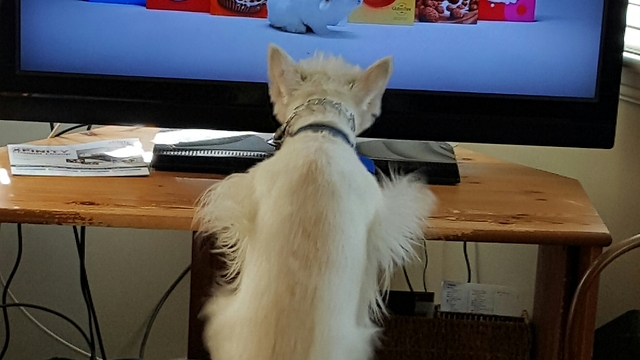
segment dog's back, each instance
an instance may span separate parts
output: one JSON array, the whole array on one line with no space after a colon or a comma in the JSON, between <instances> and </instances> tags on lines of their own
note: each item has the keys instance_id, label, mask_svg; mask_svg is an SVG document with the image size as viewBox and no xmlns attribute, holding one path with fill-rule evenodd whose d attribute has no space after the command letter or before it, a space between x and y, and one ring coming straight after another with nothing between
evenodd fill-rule
<instances>
[{"instance_id":1,"label":"dog's back","mask_svg":"<svg viewBox=\"0 0 640 360\"><path fill-rule=\"evenodd\" d=\"M354 136L370 126L380 111L380 102L391 72L391 59L382 59L364 71L337 58L315 57L299 66L278 47L270 47L269 60L270 92L276 116L283 124L283 130L292 132L276 154L243 174L235 174L216 184L203 196L195 218L202 232L217 234L216 249L227 261L226 285L217 287L203 310L206 323L204 340L213 360L366 360L372 357L377 329L370 317L381 313L380 275L385 287L393 265L406 261L411 252L411 239L422 234L422 225L433 203L420 184L395 179L380 186L362 164L353 148ZM331 131L296 132L313 123Z\"/></svg>"},{"instance_id":2,"label":"dog's back","mask_svg":"<svg viewBox=\"0 0 640 360\"><path fill-rule=\"evenodd\" d=\"M360 312L360 285L363 281L367 253L366 244L367 230L375 212L377 184L358 162L334 160L339 158L358 159L340 153L351 149L336 147L335 139L321 140L300 136L289 145L281 150L281 154L260 164L247 176L253 179L274 179L270 181L255 182L239 191L255 191L256 198L260 199L255 220L255 228L246 244L246 256L241 273L241 285L236 294L212 301L208 310L213 320L208 327L213 359L282 360L288 359L315 360L367 359L370 354L369 340L375 329ZM304 142L300 147L293 142ZM360 325L358 319L365 320Z\"/></svg>"}]
</instances>

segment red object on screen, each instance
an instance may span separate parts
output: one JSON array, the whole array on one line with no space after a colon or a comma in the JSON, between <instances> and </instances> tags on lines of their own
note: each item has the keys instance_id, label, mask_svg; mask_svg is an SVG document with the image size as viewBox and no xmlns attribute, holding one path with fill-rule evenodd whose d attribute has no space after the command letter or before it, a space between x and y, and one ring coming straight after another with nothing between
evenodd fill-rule
<instances>
[{"instance_id":1,"label":"red object on screen","mask_svg":"<svg viewBox=\"0 0 640 360\"><path fill-rule=\"evenodd\" d=\"M388 6L392 4L396 0L365 0L362 2L367 5L374 8L379 8Z\"/></svg>"},{"instance_id":2,"label":"red object on screen","mask_svg":"<svg viewBox=\"0 0 640 360\"><path fill-rule=\"evenodd\" d=\"M147 9L162 10L188 11L195 12L210 12L210 0L185 0L181 1L169 0L147 0L146 5Z\"/></svg>"},{"instance_id":3,"label":"red object on screen","mask_svg":"<svg viewBox=\"0 0 640 360\"><path fill-rule=\"evenodd\" d=\"M479 14L478 20L516 22L535 22L535 16L536 0L479 0L478 4Z\"/></svg>"}]
</instances>

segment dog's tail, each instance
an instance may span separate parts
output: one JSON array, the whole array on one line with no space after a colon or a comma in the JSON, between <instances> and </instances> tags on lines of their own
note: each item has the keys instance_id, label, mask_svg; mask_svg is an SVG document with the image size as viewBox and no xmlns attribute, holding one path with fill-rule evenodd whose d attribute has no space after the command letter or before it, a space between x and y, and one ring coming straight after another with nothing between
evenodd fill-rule
<instances>
[{"instance_id":1,"label":"dog's tail","mask_svg":"<svg viewBox=\"0 0 640 360\"><path fill-rule=\"evenodd\" d=\"M253 226L256 210L250 173L237 173L229 176L223 180L215 183L204 193L199 198L196 205L196 210L193 220L193 225L200 237L215 236L213 249L213 253L219 254L221 259L225 262L226 268L221 274L222 280L234 287L238 286L236 280L244 259L245 243L247 236Z\"/></svg>"},{"instance_id":2,"label":"dog's tail","mask_svg":"<svg viewBox=\"0 0 640 360\"><path fill-rule=\"evenodd\" d=\"M389 288L394 267L405 263L416 255L413 249L417 239L423 239L428 218L437 204L437 200L421 179L413 175L403 176L393 175L381 179L382 193L382 202L378 209L369 234L368 250L370 259L369 263L377 264L378 268L370 270L379 272L381 284L376 284L375 298L369 297L369 308L374 319L379 320L386 314L384 303L384 297Z\"/></svg>"}]
</instances>

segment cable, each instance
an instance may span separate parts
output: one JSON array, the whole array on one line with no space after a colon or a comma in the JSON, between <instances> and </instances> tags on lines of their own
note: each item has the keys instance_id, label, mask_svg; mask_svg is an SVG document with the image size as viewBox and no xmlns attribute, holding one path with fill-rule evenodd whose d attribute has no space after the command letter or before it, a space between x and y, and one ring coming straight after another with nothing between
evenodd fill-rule
<instances>
[{"instance_id":1,"label":"cable","mask_svg":"<svg viewBox=\"0 0 640 360\"><path fill-rule=\"evenodd\" d=\"M56 134L62 125L62 123L55 123L56 124L51 128L51 132L50 133L47 137L47 139L52 138L58 135L56 135ZM55 124L54 123L50 123L50 125L53 124Z\"/></svg>"},{"instance_id":2,"label":"cable","mask_svg":"<svg viewBox=\"0 0 640 360\"><path fill-rule=\"evenodd\" d=\"M91 344L89 338L82 328L74 321L65 315L61 313L51 309L41 306L32 304L22 303L14 303L10 304L4 304L0 305L5 312L9 308L15 307L22 308L30 308L43 311L54 315L63 319L69 323L78 330L84 339L88 344L91 348ZM4 355L3 354L0 358L1 360Z\"/></svg>"},{"instance_id":3,"label":"cable","mask_svg":"<svg viewBox=\"0 0 640 360\"><path fill-rule=\"evenodd\" d=\"M467 248L467 241L463 242L463 251L467 269L467 283L470 283L472 279L472 275L470 263Z\"/></svg>"},{"instance_id":4,"label":"cable","mask_svg":"<svg viewBox=\"0 0 640 360\"><path fill-rule=\"evenodd\" d=\"M85 237L86 227L82 226L81 229L81 236L78 235L78 231L76 226L73 226L74 234L80 262L81 290L87 307L89 324L90 339L95 347L95 340L97 339L101 354L103 359L107 359L97 315L91 294L85 263ZM88 125L84 124L76 125L59 132L56 131L61 127L61 123L54 124L50 122L51 132L48 138L58 137L82 127L87 126L87 131L93 128L91 124ZM90 354L91 359L97 358L96 354L94 353ZM94 336L94 325L95 327L95 337Z\"/></svg>"},{"instance_id":5,"label":"cable","mask_svg":"<svg viewBox=\"0 0 640 360\"><path fill-rule=\"evenodd\" d=\"M14 265L5 285L2 294L2 307L3 317L5 325L5 338L4 342L3 347L0 353L0 360L3 359L8 349L9 344L10 340L10 327L8 313L7 308L8 306L7 301L7 297L10 285L17 271L21 261L23 249L22 227L21 224L17 224L18 238L18 246L16 258Z\"/></svg>"},{"instance_id":6,"label":"cable","mask_svg":"<svg viewBox=\"0 0 640 360\"><path fill-rule=\"evenodd\" d=\"M48 335L54 339L60 342L72 350L81 354L87 357L91 357L91 354L75 346L67 341L63 339L46 327L36 319L23 307L19 307L23 314L38 327ZM20 303L10 289L8 292L9 297L12 299L13 303ZM6 282L4 278L0 272L0 282L6 287ZM99 358L96 360L104 360Z\"/></svg>"},{"instance_id":7,"label":"cable","mask_svg":"<svg viewBox=\"0 0 640 360\"><path fill-rule=\"evenodd\" d=\"M414 289L409 278L407 271L405 266L404 265L402 266L405 279L411 293L414 293Z\"/></svg>"},{"instance_id":8,"label":"cable","mask_svg":"<svg viewBox=\"0 0 640 360\"><path fill-rule=\"evenodd\" d=\"M93 125L89 124L89 125L85 124L75 125L59 132L58 131L62 126L64 124L60 123L49 123L50 125L50 133L47 138L52 138L61 136L70 132L86 126L87 127L86 131L87 131L91 130Z\"/></svg>"},{"instance_id":9,"label":"cable","mask_svg":"<svg viewBox=\"0 0 640 360\"><path fill-rule=\"evenodd\" d=\"M91 354L75 346L67 341L63 339L59 336L46 327L41 323L23 307L19 306L19 308L25 316L48 335L74 351L91 358ZM7 292L13 303L20 303L16 297L10 289L8 289ZM0 272L0 281L5 289L7 287L7 282ZM21 234L19 234L19 239L22 239ZM96 360L102 360L104 359L98 358Z\"/></svg>"},{"instance_id":10,"label":"cable","mask_svg":"<svg viewBox=\"0 0 640 360\"><path fill-rule=\"evenodd\" d=\"M424 292L427 293L426 276L429 258L428 259L427 244L427 240L423 238L424 250L424 256L425 254L423 273L422 280L423 284Z\"/></svg>"},{"instance_id":11,"label":"cable","mask_svg":"<svg viewBox=\"0 0 640 360\"><path fill-rule=\"evenodd\" d=\"M61 131L53 136L56 137L61 136L70 132L86 126L89 127L92 125L81 124L79 125L77 125L73 126ZM86 129L89 130L91 129Z\"/></svg>"},{"instance_id":12,"label":"cable","mask_svg":"<svg viewBox=\"0 0 640 360\"><path fill-rule=\"evenodd\" d=\"M92 357L91 353L87 352L83 350L63 339L54 333L42 324L32 315L23 307L18 307L33 323L50 336L72 350L87 357ZM165 296L156 306L154 312L150 318L150 324L153 324L155 318L159 312L159 307L162 307L165 301L168 296ZM8 293L10 297L15 303L19 303L14 294L9 290ZM147 331L145 333L145 339L148 338L148 333L149 335L151 327L148 323L147 327ZM186 275L186 271L185 273L181 274L177 281L181 281ZM0 274L0 281L5 284L2 274ZM172 285L173 288L171 288L166 292L170 293L176 287ZM97 356L97 360L103 360L103 359ZM188 268L190 271L190 266ZM144 349L142 351L144 354Z\"/></svg>"},{"instance_id":13,"label":"cable","mask_svg":"<svg viewBox=\"0 0 640 360\"><path fill-rule=\"evenodd\" d=\"M86 227L81 225L79 236L77 226L73 226L73 230L80 262L80 277L82 293L87 307L90 332L90 340L93 342L95 350L95 344L96 338L103 359L107 359L98 319L91 293L85 264L86 250ZM92 359L97 358L96 354L92 354ZM93 329L95 325L95 338Z\"/></svg>"},{"instance_id":14,"label":"cable","mask_svg":"<svg viewBox=\"0 0 640 360\"><path fill-rule=\"evenodd\" d=\"M144 359L144 355L146 347L147 342L154 322L162 307L167 299L177 286L191 270L191 264L182 271L182 272L171 285L157 304L154 311L149 319L145 332L140 346L139 355L139 359Z\"/></svg>"},{"instance_id":15,"label":"cable","mask_svg":"<svg viewBox=\"0 0 640 360\"><path fill-rule=\"evenodd\" d=\"M75 346L54 333L32 316L25 308L35 308L45 311L50 310L40 306L26 304L25 307L13 305L6 307L17 307L37 326L47 334L72 350L88 357L92 357L98 360L104 359L91 354L95 353L95 342L92 343L90 337L80 329L85 336L92 353L89 353ZM144 338L141 347L141 354L144 354L144 349L154 322L160 310L169 296L190 270L192 265L189 265L179 276L165 293L163 297L156 306L151 316L145 332ZM85 227L81 227L80 235L77 234L77 227L74 226L74 234L76 239L76 243L82 253L85 249L84 243L86 239ZM7 287L4 278L0 272L0 282L7 288L7 292L14 303L20 304L16 297ZM88 294L89 296L90 305L93 309L91 317L96 320L97 331L99 334L99 325L97 325L97 318L89 290ZM84 256L80 256L80 260L84 265ZM19 239L22 240L21 229L19 235ZM66 316L60 314L59 316L66 319ZM57 314L55 311L51 310L50 312ZM83 272L86 276L86 268ZM87 280L86 277L83 282Z\"/></svg>"},{"instance_id":16,"label":"cable","mask_svg":"<svg viewBox=\"0 0 640 360\"><path fill-rule=\"evenodd\" d=\"M99 324L96 310L93 301L89 284L86 268L86 227L82 225L81 230L80 237L82 248L82 262L83 262L81 270L84 280L84 288L93 316L94 324L99 345L102 357L106 360L107 358Z\"/></svg>"},{"instance_id":17,"label":"cable","mask_svg":"<svg viewBox=\"0 0 640 360\"><path fill-rule=\"evenodd\" d=\"M80 269L79 271L80 275L80 280L81 290L86 306L88 314L89 330L89 338L91 343L94 350L90 355L90 359L96 359L95 348L95 338L93 330L93 313L90 302L87 296L85 289L85 275L83 271L84 267L84 260L85 258L83 245L79 236L78 231L76 226L73 226L73 230L79 259Z\"/></svg>"},{"instance_id":18,"label":"cable","mask_svg":"<svg viewBox=\"0 0 640 360\"><path fill-rule=\"evenodd\" d=\"M32 321L41 329L54 338L73 350L91 358L91 359L100 360L106 359L103 347L101 350L103 358L96 357L95 341L92 335L88 336L80 326L68 317L56 311L37 305L23 303L19 303L14 295L9 289L9 287L16 273L22 257L22 247L23 241L21 224L18 224L18 254L15 264L6 283L0 273L0 280L4 286L2 297L2 309L6 327L5 334L5 343L0 358L3 359L8 347L10 336L10 331L7 308L13 307L17 307ZM81 332L90 349L90 354L84 351L61 338L43 325L32 316L25 308L31 308L47 312L62 318L70 323ZM95 321L96 331L99 343L102 348L103 345L94 304L93 303L86 273L85 261L86 239L86 227L82 226L79 234L76 226L73 226L74 234L79 255L81 270L81 285L89 313L90 331L92 331L92 320ZM162 307L170 295L191 269L191 265L188 265L165 293L156 306L148 322L140 350L140 359L142 359L145 351L146 344L154 322ZM14 302L13 304L6 304L6 298L8 294Z\"/></svg>"}]
</instances>

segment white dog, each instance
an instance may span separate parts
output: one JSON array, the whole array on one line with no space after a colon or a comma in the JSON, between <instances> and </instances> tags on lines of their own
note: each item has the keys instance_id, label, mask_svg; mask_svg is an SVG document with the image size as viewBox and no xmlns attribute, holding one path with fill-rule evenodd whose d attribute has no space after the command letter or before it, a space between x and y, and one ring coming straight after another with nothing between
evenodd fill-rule
<instances>
[{"instance_id":1,"label":"white dog","mask_svg":"<svg viewBox=\"0 0 640 360\"><path fill-rule=\"evenodd\" d=\"M203 341L213 360L364 360L373 357L379 327L373 322L384 313L383 293L388 287L393 267L414 256L412 245L422 235L426 219L435 203L433 195L423 184L408 177L385 179L380 186L374 176L365 169L353 147L355 136L370 126L380 112L381 100L392 71L392 59L381 59L364 71L337 58L318 55L296 63L280 48L271 44L268 54L268 70L270 91L276 117L283 125L279 134L283 141L275 155L242 174L234 174L217 183L202 196L195 219L201 233L217 235L215 251L224 256L228 270L223 276L224 285L215 288L202 313L206 321Z\"/></svg>"},{"instance_id":2,"label":"white dog","mask_svg":"<svg viewBox=\"0 0 640 360\"><path fill-rule=\"evenodd\" d=\"M347 19L351 12L363 4L361 0L267 0L268 16L268 20L272 26L287 32L298 33L306 33L309 28L316 34L326 34L331 31L326 26L334 26Z\"/></svg>"}]
</instances>

